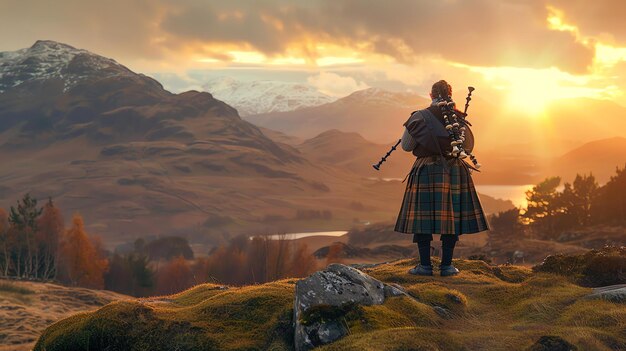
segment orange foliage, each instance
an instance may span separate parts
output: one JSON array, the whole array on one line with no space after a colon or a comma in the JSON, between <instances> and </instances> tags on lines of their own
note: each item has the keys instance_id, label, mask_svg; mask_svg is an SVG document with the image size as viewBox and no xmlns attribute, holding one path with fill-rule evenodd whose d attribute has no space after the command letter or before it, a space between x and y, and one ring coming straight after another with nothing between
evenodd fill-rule
<instances>
[{"instance_id":1,"label":"orange foliage","mask_svg":"<svg viewBox=\"0 0 626 351\"><path fill-rule=\"evenodd\" d=\"M104 287L104 280L103 275L108 267L108 263L107 259L102 257L94 245L89 239L87 233L85 232L83 218L77 214L73 216L72 227L66 231L61 247L60 263L59 272L61 280L65 280L69 284L92 288L96 288L100 289Z\"/></svg>"},{"instance_id":2,"label":"orange foliage","mask_svg":"<svg viewBox=\"0 0 626 351\"><path fill-rule=\"evenodd\" d=\"M339 263L343 262L342 253L342 244L339 242L335 242L330 245L328 255L327 253L326 261L326 265L330 264L331 263Z\"/></svg>"},{"instance_id":3,"label":"orange foliage","mask_svg":"<svg viewBox=\"0 0 626 351\"><path fill-rule=\"evenodd\" d=\"M193 275L190 266L185 258L181 256L178 256L170 261L158 271L157 284L157 290L158 294L165 295L173 294L187 289L193 285Z\"/></svg>"},{"instance_id":4,"label":"orange foliage","mask_svg":"<svg viewBox=\"0 0 626 351\"><path fill-rule=\"evenodd\" d=\"M295 241L282 238L275 240L262 236L258 236L251 239L246 237L234 238L228 247L222 246L217 248L213 254L205 259L198 259L193 268L197 282L217 282L225 284L241 285L255 283L261 283L291 277L304 277L317 269L317 261L306 245L299 245Z\"/></svg>"},{"instance_id":5,"label":"orange foliage","mask_svg":"<svg viewBox=\"0 0 626 351\"><path fill-rule=\"evenodd\" d=\"M51 200L44 206L42 214L37 223L37 230L35 237L37 243L40 249L38 260L42 262L37 266L42 266L40 278L47 279L54 278L57 274L56 270L59 253L59 242L63 237L65 229L63 217L59 208L53 205Z\"/></svg>"}]
</instances>

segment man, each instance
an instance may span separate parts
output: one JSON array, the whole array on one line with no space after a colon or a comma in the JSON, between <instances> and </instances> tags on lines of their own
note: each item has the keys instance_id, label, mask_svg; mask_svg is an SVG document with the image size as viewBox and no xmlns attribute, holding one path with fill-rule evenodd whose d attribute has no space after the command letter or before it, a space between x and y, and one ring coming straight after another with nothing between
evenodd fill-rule
<instances>
[{"instance_id":1,"label":"man","mask_svg":"<svg viewBox=\"0 0 626 351\"><path fill-rule=\"evenodd\" d=\"M442 242L442 256L439 268L442 276L458 275L459 270L451 264L455 245L460 235L480 232L490 229L471 177L470 166L458 157L451 156L452 147L442 110L438 103L451 98L452 88L444 79L433 84L430 95L432 102L429 107L412 113L411 117L404 123L405 128L401 143L403 150L412 152L417 158L409 174L402 204L394 230L403 233L413 234L413 242L417 243L421 262L410 270L409 274L426 275L433 275L433 269L430 258L430 245L433 238L432 234L439 234ZM469 126L465 125L465 139L462 144L465 151L471 152L474 146L474 138ZM454 109L456 116L465 116L461 111Z\"/></svg>"}]
</instances>

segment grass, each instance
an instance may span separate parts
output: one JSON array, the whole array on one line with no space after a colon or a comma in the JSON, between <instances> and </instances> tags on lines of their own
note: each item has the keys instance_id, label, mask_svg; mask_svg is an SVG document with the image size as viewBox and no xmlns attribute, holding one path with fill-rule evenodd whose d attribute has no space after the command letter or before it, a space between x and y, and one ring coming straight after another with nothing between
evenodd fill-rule
<instances>
[{"instance_id":1,"label":"grass","mask_svg":"<svg viewBox=\"0 0 626 351\"><path fill-rule=\"evenodd\" d=\"M377 279L402 285L410 296L389 297L383 305L346 307L341 311L321 311L307 318L337 318L348 327L349 335L331 344L322 346L320 350L512 350L528 350L541 336L550 335L562 338L583 350L605 350L626 349L626 305L607 301L581 299L592 290L575 285L564 276L546 272L534 272L527 268L515 266L492 266L482 261L454 260L461 273L452 277L408 275L406 271L417 263L415 259L405 259L363 270ZM89 349L94 350L293 350L292 318L294 278L259 285L223 289L213 284L203 284L176 295L112 303L92 313L79 314L51 325L37 343L35 350ZM434 306L447 312L443 314L435 312Z\"/></svg>"},{"instance_id":2,"label":"grass","mask_svg":"<svg viewBox=\"0 0 626 351\"><path fill-rule=\"evenodd\" d=\"M26 304L32 301L31 296L36 292L34 291L15 283L8 281L2 281L0 284L0 297L17 303Z\"/></svg>"},{"instance_id":3,"label":"grass","mask_svg":"<svg viewBox=\"0 0 626 351\"><path fill-rule=\"evenodd\" d=\"M27 295L34 294L35 292L31 290L13 283L7 282L1 282L0 285L0 293L10 293L22 295Z\"/></svg>"}]
</instances>

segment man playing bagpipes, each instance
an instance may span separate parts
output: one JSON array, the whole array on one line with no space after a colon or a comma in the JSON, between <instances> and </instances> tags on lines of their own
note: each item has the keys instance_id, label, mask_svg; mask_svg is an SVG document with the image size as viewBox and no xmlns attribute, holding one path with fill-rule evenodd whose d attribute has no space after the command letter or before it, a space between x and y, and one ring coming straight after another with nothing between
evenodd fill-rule
<instances>
[{"instance_id":1,"label":"man playing bagpipes","mask_svg":"<svg viewBox=\"0 0 626 351\"><path fill-rule=\"evenodd\" d=\"M455 245L460 235L480 232L490 229L471 176L472 170L478 170L480 165L472 154L474 139L469 122L465 120L467 114L456 109L452 97L452 87L444 79L433 84L430 95L432 102L429 107L412 113L410 117L404 124L404 133L400 142L403 150L412 152L416 159L406 179L407 183L401 207L394 230L403 233L413 234L413 242L417 243L421 263L409 270L409 274L426 275L433 275L430 253L432 234L439 234L442 245L442 255L440 268L440 275L445 276L458 274L459 270L451 264ZM466 112L473 90L471 86L465 107ZM463 160L470 157L473 167Z\"/></svg>"}]
</instances>

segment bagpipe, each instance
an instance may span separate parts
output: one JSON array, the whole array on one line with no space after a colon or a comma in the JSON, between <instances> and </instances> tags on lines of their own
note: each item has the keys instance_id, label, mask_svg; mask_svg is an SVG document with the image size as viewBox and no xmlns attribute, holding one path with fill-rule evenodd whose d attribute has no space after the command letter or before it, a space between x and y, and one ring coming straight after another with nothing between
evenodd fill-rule
<instances>
[{"instance_id":1,"label":"bagpipe","mask_svg":"<svg viewBox=\"0 0 626 351\"><path fill-rule=\"evenodd\" d=\"M463 144L465 137L466 126L471 126L471 124L466 120L467 112L472 93L476 89L470 86L468 88L469 92L466 101L465 107L462 115L458 117L454 109L455 103L448 94L445 98L439 94L437 105L441 109L445 123L445 127L451 140L452 151L447 155L462 159L469 157L473 164L475 169L477 170L482 166L471 152L464 149ZM381 159L378 163L372 165L375 170L380 170L380 167L401 142L401 138Z\"/></svg>"},{"instance_id":2,"label":"bagpipe","mask_svg":"<svg viewBox=\"0 0 626 351\"><path fill-rule=\"evenodd\" d=\"M445 123L445 127L451 140L452 151L450 152L449 156L465 159L469 156L476 169L480 169L481 165L472 153L464 149L463 144L465 140L466 125L471 125L465 118L467 115L467 109L471 100L471 93L475 90L472 86L468 87L469 92L467 97L464 111L461 116L458 117L454 109L455 103L448 94L445 98L439 95L439 102L435 103L441 109Z\"/></svg>"}]
</instances>

